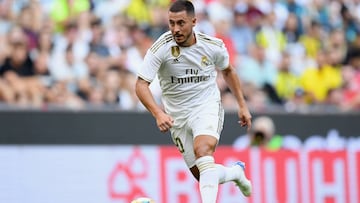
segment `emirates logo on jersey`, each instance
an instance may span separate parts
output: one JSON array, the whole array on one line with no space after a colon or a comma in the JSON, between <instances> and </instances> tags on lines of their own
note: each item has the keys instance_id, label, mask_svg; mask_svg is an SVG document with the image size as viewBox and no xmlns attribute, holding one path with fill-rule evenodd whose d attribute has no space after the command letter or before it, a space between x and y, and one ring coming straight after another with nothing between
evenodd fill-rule
<instances>
[{"instance_id":1,"label":"emirates logo on jersey","mask_svg":"<svg viewBox=\"0 0 360 203\"><path fill-rule=\"evenodd\" d=\"M177 57L180 55L180 47L178 46L175 46L171 47L171 50L172 56Z\"/></svg>"}]
</instances>

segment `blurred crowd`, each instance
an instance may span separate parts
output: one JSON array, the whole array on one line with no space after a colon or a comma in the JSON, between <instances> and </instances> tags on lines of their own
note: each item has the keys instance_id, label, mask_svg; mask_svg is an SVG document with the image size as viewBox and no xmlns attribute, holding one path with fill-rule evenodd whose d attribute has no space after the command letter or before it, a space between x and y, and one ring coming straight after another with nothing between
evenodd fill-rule
<instances>
[{"instance_id":1,"label":"blurred crowd","mask_svg":"<svg viewBox=\"0 0 360 203\"><path fill-rule=\"evenodd\" d=\"M170 0L1 0L0 5L0 103L18 108L40 108L103 109L108 107L123 110L144 110L134 92L136 72L146 51L161 34L168 30L167 19L167 11ZM230 61L237 70L247 102L251 111L256 112L282 111L291 112L349 112L360 111L360 0L193 0L197 14L197 22L196 29L210 35L223 39L230 53ZM233 97L219 74L218 82L226 110L235 110L237 106ZM157 101L161 104L161 92L155 80L151 87Z\"/></svg>"}]
</instances>

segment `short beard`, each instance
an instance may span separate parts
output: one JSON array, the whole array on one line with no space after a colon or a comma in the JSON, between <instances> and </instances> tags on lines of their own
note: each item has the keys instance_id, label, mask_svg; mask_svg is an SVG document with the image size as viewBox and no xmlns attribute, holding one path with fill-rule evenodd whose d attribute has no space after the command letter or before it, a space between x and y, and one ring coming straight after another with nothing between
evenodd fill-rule
<instances>
[{"instance_id":1,"label":"short beard","mask_svg":"<svg viewBox=\"0 0 360 203\"><path fill-rule=\"evenodd\" d=\"M185 37L184 41L180 42L179 42L175 40L175 41L177 44L178 45L183 47L187 47L191 45L189 41L191 38L191 36L195 33L191 32L189 35L185 36L183 37ZM187 44L188 43L190 44Z\"/></svg>"}]
</instances>

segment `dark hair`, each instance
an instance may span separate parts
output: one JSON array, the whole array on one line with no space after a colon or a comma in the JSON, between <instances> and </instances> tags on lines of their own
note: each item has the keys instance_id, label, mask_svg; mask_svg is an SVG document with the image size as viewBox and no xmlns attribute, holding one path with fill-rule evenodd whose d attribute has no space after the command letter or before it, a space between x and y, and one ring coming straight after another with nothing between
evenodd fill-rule
<instances>
[{"instance_id":1,"label":"dark hair","mask_svg":"<svg viewBox=\"0 0 360 203\"><path fill-rule=\"evenodd\" d=\"M188 15L190 15L194 16L195 14L195 10L194 6L192 2L187 0L175 0L171 5L169 9L170 12L177 12L186 11Z\"/></svg>"}]
</instances>

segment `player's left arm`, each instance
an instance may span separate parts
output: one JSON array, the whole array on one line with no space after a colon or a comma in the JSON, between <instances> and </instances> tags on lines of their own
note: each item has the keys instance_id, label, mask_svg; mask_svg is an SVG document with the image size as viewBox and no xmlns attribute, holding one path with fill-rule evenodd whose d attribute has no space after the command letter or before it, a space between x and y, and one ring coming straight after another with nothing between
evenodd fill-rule
<instances>
[{"instance_id":1,"label":"player's left arm","mask_svg":"<svg viewBox=\"0 0 360 203\"><path fill-rule=\"evenodd\" d=\"M221 71L223 75L223 77L231 91L233 95L234 95L239 106L238 117L239 115L241 127L242 126L247 126L247 130L251 130L251 119L252 117L248 108L244 97L242 91L241 83L236 71L233 66L229 65L229 66Z\"/></svg>"}]
</instances>

